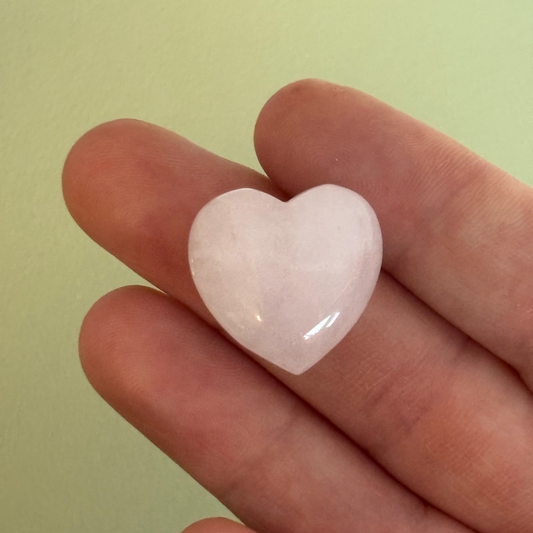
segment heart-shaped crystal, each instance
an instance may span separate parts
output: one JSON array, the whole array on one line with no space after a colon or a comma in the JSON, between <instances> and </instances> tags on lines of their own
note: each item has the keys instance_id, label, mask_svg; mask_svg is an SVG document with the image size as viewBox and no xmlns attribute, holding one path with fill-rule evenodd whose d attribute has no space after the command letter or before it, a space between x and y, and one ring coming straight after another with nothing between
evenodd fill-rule
<instances>
[{"instance_id":1,"label":"heart-shaped crystal","mask_svg":"<svg viewBox=\"0 0 533 533\"><path fill-rule=\"evenodd\" d=\"M311 188L286 202L254 189L238 189L218 196L201 209L192 225L189 241L189 260L194 282L207 307L221 326L243 347L294 374L300 374L316 363L346 335L362 314L372 294L380 271L382 256L382 236L376 215L366 200L352 190L331 184Z\"/></svg>"}]
</instances>

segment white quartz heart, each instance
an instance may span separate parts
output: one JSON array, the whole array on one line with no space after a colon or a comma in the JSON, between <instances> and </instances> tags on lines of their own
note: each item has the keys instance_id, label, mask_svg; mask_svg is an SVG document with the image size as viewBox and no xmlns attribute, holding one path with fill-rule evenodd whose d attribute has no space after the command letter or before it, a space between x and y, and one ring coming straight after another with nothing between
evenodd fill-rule
<instances>
[{"instance_id":1,"label":"white quartz heart","mask_svg":"<svg viewBox=\"0 0 533 533\"><path fill-rule=\"evenodd\" d=\"M207 307L221 326L243 347L293 374L300 374L316 363L346 335L362 314L376 285L382 261L382 236L377 218L372 208L364 198L350 189L329 184L312 188L285 202L253 189L234 190L213 199L200 210L192 225L189 241L189 260L194 282Z\"/></svg>"}]
</instances>

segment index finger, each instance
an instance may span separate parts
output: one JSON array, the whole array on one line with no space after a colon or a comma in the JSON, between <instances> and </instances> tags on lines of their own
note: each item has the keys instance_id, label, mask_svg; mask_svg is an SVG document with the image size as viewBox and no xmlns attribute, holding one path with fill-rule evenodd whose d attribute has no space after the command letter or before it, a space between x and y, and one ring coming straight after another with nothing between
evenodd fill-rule
<instances>
[{"instance_id":1,"label":"index finger","mask_svg":"<svg viewBox=\"0 0 533 533\"><path fill-rule=\"evenodd\" d=\"M368 95L352 89L316 80L304 80L285 87L266 104L257 122L255 139L258 158L269 177L280 187L292 195L322 183L334 183L351 188L364 196L376 210L382 228L384 244L383 265L394 277L449 321L517 369L529 386L533 387L533 227L533 190L441 133Z\"/></svg>"}]
</instances>

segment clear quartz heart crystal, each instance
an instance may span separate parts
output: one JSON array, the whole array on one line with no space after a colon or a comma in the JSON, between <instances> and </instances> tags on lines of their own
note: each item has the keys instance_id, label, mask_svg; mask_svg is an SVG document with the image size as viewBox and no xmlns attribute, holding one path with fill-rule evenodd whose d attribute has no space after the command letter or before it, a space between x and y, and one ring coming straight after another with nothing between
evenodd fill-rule
<instances>
[{"instance_id":1,"label":"clear quartz heart crystal","mask_svg":"<svg viewBox=\"0 0 533 533\"><path fill-rule=\"evenodd\" d=\"M221 326L244 348L294 374L300 374L316 363L345 337L364 311L377 282L382 260L382 236L376 215L367 201L352 190L332 184L312 188L285 202L253 189L234 190L215 198L201 209L192 225L189 241L189 260L194 282L207 307Z\"/></svg>"}]
</instances>

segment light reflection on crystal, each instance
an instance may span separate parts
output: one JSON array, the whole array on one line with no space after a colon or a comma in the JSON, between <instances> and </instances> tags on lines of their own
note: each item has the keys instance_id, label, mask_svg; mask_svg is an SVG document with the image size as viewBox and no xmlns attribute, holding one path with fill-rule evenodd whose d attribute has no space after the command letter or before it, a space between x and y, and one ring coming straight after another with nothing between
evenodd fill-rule
<instances>
[{"instance_id":1,"label":"light reflection on crystal","mask_svg":"<svg viewBox=\"0 0 533 533\"><path fill-rule=\"evenodd\" d=\"M340 314L340 312L336 312L333 316L329 322L326 326L328 328L333 324Z\"/></svg>"},{"instance_id":2,"label":"light reflection on crystal","mask_svg":"<svg viewBox=\"0 0 533 533\"><path fill-rule=\"evenodd\" d=\"M304 335L304 339L307 340L318 333L326 324L330 318L332 316L330 315L329 315L318 324Z\"/></svg>"}]
</instances>

